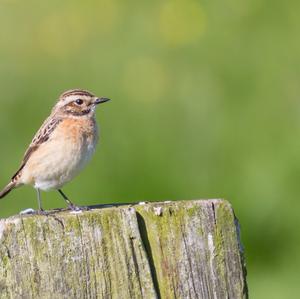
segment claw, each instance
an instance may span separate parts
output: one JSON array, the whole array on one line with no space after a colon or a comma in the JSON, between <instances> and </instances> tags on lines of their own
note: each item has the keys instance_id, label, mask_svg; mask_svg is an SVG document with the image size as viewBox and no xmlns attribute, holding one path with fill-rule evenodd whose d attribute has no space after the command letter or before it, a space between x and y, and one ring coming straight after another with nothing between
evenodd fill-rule
<instances>
[{"instance_id":1,"label":"claw","mask_svg":"<svg viewBox=\"0 0 300 299\"><path fill-rule=\"evenodd\" d=\"M90 210L89 209L89 208L85 206L77 206L73 204L71 204L68 206L68 210L69 209L75 212L84 211Z\"/></svg>"},{"instance_id":2,"label":"claw","mask_svg":"<svg viewBox=\"0 0 300 299\"><path fill-rule=\"evenodd\" d=\"M48 212L42 209L38 210L36 212L37 215L47 216L50 214Z\"/></svg>"}]
</instances>

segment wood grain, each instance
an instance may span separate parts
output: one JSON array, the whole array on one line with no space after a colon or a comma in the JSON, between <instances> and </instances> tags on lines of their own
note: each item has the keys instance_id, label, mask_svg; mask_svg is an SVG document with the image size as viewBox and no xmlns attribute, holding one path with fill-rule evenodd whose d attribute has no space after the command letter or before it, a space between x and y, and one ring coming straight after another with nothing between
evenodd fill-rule
<instances>
[{"instance_id":1,"label":"wood grain","mask_svg":"<svg viewBox=\"0 0 300 299\"><path fill-rule=\"evenodd\" d=\"M229 203L221 200L195 200L193 201L183 201L141 204L95 209L76 214L67 211L52 213L47 216L17 216L0 220L0 298L164 298L247 298L246 274L237 220Z\"/></svg>"}]
</instances>

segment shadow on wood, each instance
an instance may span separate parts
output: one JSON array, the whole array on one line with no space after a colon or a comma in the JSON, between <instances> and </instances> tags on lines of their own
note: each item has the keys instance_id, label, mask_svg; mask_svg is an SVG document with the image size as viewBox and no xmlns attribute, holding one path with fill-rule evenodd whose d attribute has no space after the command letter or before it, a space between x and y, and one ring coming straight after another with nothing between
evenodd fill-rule
<instances>
[{"instance_id":1,"label":"shadow on wood","mask_svg":"<svg viewBox=\"0 0 300 299\"><path fill-rule=\"evenodd\" d=\"M0 220L0 298L163 298L247 298L246 273L241 245L239 238L239 227L230 204L222 200L196 200L185 201L123 205L113 207L97 208L78 213L64 211L52 213L47 216L33 215L16 216Z\"/></svg>"}]
</instances>

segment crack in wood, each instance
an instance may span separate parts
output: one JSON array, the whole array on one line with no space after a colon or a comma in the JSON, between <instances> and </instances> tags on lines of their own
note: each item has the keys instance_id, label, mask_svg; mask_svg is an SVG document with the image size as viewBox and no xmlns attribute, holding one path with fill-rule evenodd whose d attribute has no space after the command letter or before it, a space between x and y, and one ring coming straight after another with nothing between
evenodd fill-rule
<instances>
[{"instance_id":1,"label":"crack in wood","mask_svg":"<svg viewBox=\"0 0 300 299\"><path fill-rule=\"evenodd\" d=\"M76 214L69 211L50 212L51 216L42 215L18 216L0 220L0 299L13 298L41 298L46 299L59 298L140 299L170 298L187 299L221 299L225 298L244 299L248 298L247 292L245 260L241 243L238 222L229 203L221 200L196 200L159 203L146 203L142 205L119 205L115 207L101 205L101 209L93 209Z\"/></svg>"},{"instance_id":2,"label":"crack in wood","mask_svg":"<svg viewBox=\"0 0 300 299\"><path fill-rule=\"evenodd\" d=\"M137 211L136 210L136 214L138 226L140 233L141 239L146 252L150 268L152 278L154 286L157 296L158 299L161 299L161 297L158 280L157 277L156 269L154 263L152 252L148 236L147 227L145 223L145 221L142 215Z\"/></svg>"}]
</instances>

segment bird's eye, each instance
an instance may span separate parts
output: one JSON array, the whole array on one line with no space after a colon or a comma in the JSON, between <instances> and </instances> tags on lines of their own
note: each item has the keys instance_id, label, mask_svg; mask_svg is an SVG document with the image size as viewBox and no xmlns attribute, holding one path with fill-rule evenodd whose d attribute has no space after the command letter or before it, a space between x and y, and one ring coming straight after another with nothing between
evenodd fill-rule
<instances>
[{"instance_id":1,"label":"bird's eye","mask_svg":"<svg viewBox=\"0 0 300 299\"><path fill-rule=\"evenodd\" d=\"M78 98L75 102L77 103L75 104L82 105L83 104L83 100L79 99Z\"/></svg>"}]
</instances>

